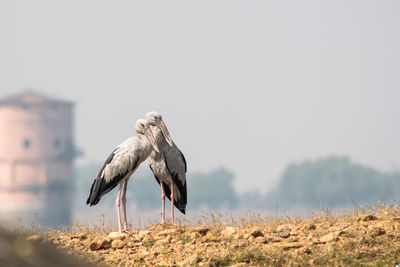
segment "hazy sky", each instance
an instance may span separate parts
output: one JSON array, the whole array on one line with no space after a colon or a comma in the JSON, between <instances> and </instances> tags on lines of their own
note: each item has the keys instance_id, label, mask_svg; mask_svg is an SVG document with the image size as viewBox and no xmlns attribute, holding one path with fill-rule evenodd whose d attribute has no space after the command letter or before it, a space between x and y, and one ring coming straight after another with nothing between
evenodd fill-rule
<instances>
[{"instance_id":1,"label":"hazy sky","mask_svg":"<svg viewBox=\"0 0 400 267\"><path fill-rule=\"evenodd\" d=\"M187 157L189 171L207 170L222 165L235 172L237 189L241 191L256 189L267 191L277 181L285 167L290 162L327 155L348 155L357 162L388 170L400 167L400 1L298 1L99 1L31 1L1 0L0 5L0 98L18 92L25 88L33 88L49 95L76 101L76 144L85 151L85 157L79 161L104 161L115 146L134 133L134 122L148 111L155 110L161 112L173 138Z\"/></svg>"}]
</instances>

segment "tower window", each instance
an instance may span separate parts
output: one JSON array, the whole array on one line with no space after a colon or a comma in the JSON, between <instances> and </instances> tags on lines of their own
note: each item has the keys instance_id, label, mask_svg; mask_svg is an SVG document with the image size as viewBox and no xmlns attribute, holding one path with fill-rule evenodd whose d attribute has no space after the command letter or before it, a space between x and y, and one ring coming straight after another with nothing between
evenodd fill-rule
<instances>
[{"instance_id":1,"label":"tower window","mask_svg":"<svg viewBox=\"0 0 400 267\"><path fill-rule=\"evenodd\" d=\"M31 145L31 140L29 139L25 139L23 144L25 149L29 148Z\"/></svg>"},{"instance_id":2,"label":"tower window","mask_svg":"<svg viewBox=\"0 0 400 267\"><path fill-rule=\"evenodd\" d=\"M55 148L59 148L61 144L61 141L58 139L54 141L54 146Z\"/></svg>"}]
</instances>

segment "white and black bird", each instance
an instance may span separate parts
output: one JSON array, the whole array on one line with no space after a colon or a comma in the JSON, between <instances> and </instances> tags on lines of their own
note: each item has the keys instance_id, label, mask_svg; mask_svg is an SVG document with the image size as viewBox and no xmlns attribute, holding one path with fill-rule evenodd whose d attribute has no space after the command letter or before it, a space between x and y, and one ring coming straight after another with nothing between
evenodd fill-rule
<instances>
[{"instance_id":1,"label":"white and black bird","mask_svg":"<svg viewBox=\"0 0 400 267\"><path fill-rule=\"evenodd\" d=\"M185 214L187 202L187 194L186 177L187 167L185 158L183 154L172 140L165 124L164 123L160 114L156 112L148 112L146 115L146 119L149 123L157 144L159 151L153 150L148 158L149 165L155 177L161 188L162 208L162 224L165 224L165 195L171 200L171 218L173 224L174 222L174 206L184 214Z\"/></svg>"},{"instance_id":2,"label":"white and black bird","mask_svg":"<svg viewBox=\"0 0 400 267\"><path fill-rule=\"evenodd\" d=\"M124 184L122 199L124 212L124 231L127 231L126 200L126 196L127 184L130 177L141 163L149 156L152 151L160 151L147 121L143 119L139 119L136 123L135 128L137 136L128 138L122 143L111 153L98 173L90 189L90 194L86 202L89 206L95 205L99 202L100 198L118 185L120 186L116 200L119 228L120 233L122 230L120 208L120 200L122 185Z\"/></svg>"}]
</instances>

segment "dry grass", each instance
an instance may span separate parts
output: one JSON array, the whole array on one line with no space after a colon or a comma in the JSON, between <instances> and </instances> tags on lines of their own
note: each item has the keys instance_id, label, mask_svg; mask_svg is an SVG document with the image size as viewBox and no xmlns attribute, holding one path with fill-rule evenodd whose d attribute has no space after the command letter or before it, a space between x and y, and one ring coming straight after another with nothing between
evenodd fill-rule
<instances>
[{"instance_id":1,"label":"dry grass","mask_svg":"<svg viewBox=\"0 0 400 267\"><path fill-rule=\"evenodd\" d=\"M362 208L349 212L332 212L327 209L306 218L272 217L264 217L253 213L240 220L235 220L228 215L214 214L206 214L194 222L182 221L175 225L151 225L145 229L137 229L123 241L124 247L120 249L112 248L109 242L102 249L93 251L89 249L91 242L100 237L107 237L108 233L115 229L111 224L104 221L98 226L90 226L77 223L68 231L54 231L40 232L46 242L67 250L70 253L97 263L105 263L111 266L180 266L368 266L394 266L400 263L400 206L393 204L392 205Z\"/></svg>"}]
</instances>

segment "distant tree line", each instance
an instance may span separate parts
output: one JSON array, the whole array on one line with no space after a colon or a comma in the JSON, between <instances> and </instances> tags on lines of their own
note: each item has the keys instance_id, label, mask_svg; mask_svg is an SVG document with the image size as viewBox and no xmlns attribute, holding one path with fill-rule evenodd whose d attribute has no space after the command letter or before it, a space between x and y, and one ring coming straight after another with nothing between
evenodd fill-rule
<instances>
[{"instance_id":1,"label":"distant tree line","mask_svg":"<svg viewBox=\"0 0 400 267\"><path fill-rule=\"evenodd\" d=\"M400 173L396 172L388 173L379 171L373 168L351 162L349 158L345 157L328 157L310 161L290 164L285 170L276 189L272 191L267 197L271 201L275 201L286 207L302 206L309 207L333 207L363 204L375 204L378 202L387 202L400 197Z\"/></svg>"},{"instance_id":2,"label":"distant tree line","mask_svg":"<svg viewBox=\"0 0 400 267\"><path fill-rule=\"evenodd\" d=\"M379 171L373 168L354 163L345 157L328 157L314 160L291 164L285 169L277 186L267 194L263 194L256 190L238 194L233 187L234 175L231 171L221 167L206 173L202 172L187 173L188 209L220 209L273 210L277 204L282 208L291 208L302 207L307 208L330 207L341 207L356 204L375 204L379 201L387 202L400 197L400 172L387 173ZM128 201L135 202L137 209L142 210L159 208L161 203L160 197L161 193L160 188L150 171L139 176L134 174L129 183ZM78 201L85 201L92 182L101 164L89 164L76 169L76 192ZM112 206L116 193L112 196L101 201L109 201Z\"/></svg>"}]
</instances>

